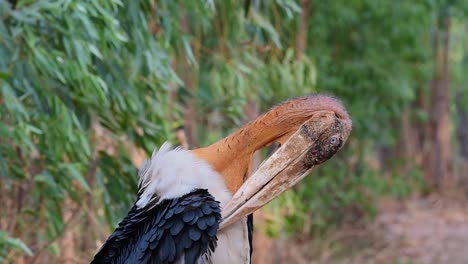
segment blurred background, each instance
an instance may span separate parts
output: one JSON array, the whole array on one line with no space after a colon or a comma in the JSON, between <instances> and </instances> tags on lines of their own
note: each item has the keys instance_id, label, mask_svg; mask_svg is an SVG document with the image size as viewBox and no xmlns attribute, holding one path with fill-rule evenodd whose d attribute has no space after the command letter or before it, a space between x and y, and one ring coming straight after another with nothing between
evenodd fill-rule
<instances>
[{"instance_id":1,"label":"blurred background","mask_svg":"<svg viewBox=\"0 0 468 264\"><path fill-rule=\"evenodd\" d=\"M316 92L332 94L344 102L353 120L353 131L344 149L295 187L255 214L254 263L468 263L468 106L468 2L463 0L388 1L384 0L321 1L313 0L228 0L224 1L204 0L184 1L162 0L123 1L119 0L9 0L0 2L0 263L87 263L135 201L138 164L166 140L192 148L205 146L223 137L276 104L288 98ZM262 161L273 149L266 149L256 155Z\"/></svg>"}]
</instances>

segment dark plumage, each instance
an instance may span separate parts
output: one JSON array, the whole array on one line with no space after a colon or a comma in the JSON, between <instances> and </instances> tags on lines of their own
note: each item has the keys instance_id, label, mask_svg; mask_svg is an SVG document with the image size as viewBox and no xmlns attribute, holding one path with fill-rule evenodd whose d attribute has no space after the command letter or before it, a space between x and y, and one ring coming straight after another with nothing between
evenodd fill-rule
<instances>
[{"instance_id":1,"label":"dark plumage","mask_svg":"<svg viewBox=\"0 0 468 264\"><path fill-rule=\"evenodd\" d=\"M178 198L162 201L151 209L139 208L135 205L98 252L91 263L174 263L181 258L185 259L186 264L194 263L205 254L210 254L216 248L216 235L221 217L219 204L205 189L197 189L190 193Z\"/></svg>"},{"instance_id":2,"label":"dark plumage","mask_svg":"<svg viewBox=\"0 0 468 264\"><path fill-rule=\"evenodd\" d=\"M248 236L250 252L250 257L252 257L253 249L253 234L254 230L253 219L253 214L251 214L247 216L247 224ZM250 264L252 261L252 259L250 259Z\"/></svg>"}]
</instances>

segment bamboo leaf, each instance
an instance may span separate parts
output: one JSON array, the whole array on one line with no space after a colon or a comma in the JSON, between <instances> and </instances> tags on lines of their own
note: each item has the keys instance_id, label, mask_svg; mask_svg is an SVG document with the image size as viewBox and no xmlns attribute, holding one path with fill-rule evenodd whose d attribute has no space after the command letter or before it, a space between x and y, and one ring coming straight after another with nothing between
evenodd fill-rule
<instances>
[{"instance_id":1,"label":"bamboo leaf","mask_svg":"<svg viewBox=\"0 0 468 264\"><path fill-rule=\"evenodd\" d=\"M188 61L190 65L192 65L197 66L197 62L192 50L192 48L190 44L190 38L185 36L183 38L182 36L182 41L184 50Z\"/></svg>"},{"instance_id":2,"label":"bamboo leaf","mask_svg":"<svg viewBox=\"0 0 468 264\"><path fill-rule=\"evenodd\" d=\"M9 236L7 232L5 231L0 230L0 246L4 246L21 251L29 256L33 256L33 252L31 250L24 242L19 239L15 238Z\"/></svg>"},{"instance_id":3,"label":"bamboo leaf","mask_svg":"<svg viewBox=\"0 0 468 264\"><path fill-rule=\"evenodd\" d=\"M7 81L10 77L11 75L5 72L0 72L0 79L6 80Z\"/></svg>"},{"instance_id":4,"label":"bamboo leaf","mask_svg":"<svg viewBox=\"0 0 468 264\"><path fill-rule=\"evenodd\" d=\"M80 165L76 163L63 163L59 165L59 169L64 170L64 173L68 174L71 178L72 179L76 180L85 190L89 192L91 190L85 178L81 172L79 167Z\"/></svg>"}]
</instances>

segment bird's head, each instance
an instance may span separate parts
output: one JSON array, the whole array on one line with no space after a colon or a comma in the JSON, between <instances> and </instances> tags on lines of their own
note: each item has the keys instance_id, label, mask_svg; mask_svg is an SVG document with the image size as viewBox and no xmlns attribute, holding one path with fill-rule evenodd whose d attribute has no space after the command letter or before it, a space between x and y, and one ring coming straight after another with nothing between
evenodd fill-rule
<instances>
[{"instance_id":1,"label":"bird's head","mask_svg":"<svg viewBox=\"0 0 468 264\"><path fill-rule=\"evenodd\" d=\"M310 173L312 169L329 159L343 146L351 131L352 123L343 105L337 100L331 97L323 95L312 95L290 100L276 107L231 135L206 148L193 151L196 155L204 159L214 167L224 178L228 188L234 195L230 202L223 209L223 217L222 228L253 212L293 186L304 177ZM277 151L261 164L259 168L251 175L247 175L253 153L257 150L266 146L276 141L281 144Z\"/></svg>"}]
</instances>

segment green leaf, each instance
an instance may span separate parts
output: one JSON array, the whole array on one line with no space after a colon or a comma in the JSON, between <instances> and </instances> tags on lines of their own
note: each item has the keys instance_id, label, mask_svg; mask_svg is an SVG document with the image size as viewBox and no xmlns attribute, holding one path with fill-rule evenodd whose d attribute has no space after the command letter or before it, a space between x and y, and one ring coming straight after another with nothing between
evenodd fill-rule
<instances>
[{"instance_id":1,"label":"green leaf","mask_svg":"<svg viewBox=\"0 0 468 264\"><path fill-rule=\"evenodd\" d=\"M257 12L253 10L252 11L251 13L253 21L260 27L266 31L269 35L274 44L279 48L282 48L282 44L281 44L278 32L275 29L269 21L263 16Z\"/></svg>"},{"instance_id":2,"label":"green leaf","mask_svg":"<svg viewBox=\"0 0 468 264\"><path fill-rule=\"evenodd\" d=\"M192 50L190 43L190 38L186 36L184 36L183 38L182 36L182 41L184 50L188 61L191 65L197 66L197 62Z\"/></svg>"},{"instance_id":3,"label":"green leaf","mask_svg":"<svg viewBox=\"0 0 468 264\"><path fill-rule=\"evenodd\" d=\"M91 190L83 175L80 170L79 166L81 166L77 163L63 163L59 165L59 169L64 170L65 173L69 175L72 179L77 180L84 189L89 192Z\"/></svg>"},{"instance_id":4,"label":"green leaf","mask_svg":"<svg viewBox=\"0 0 468 264\"><path fill-rule=\"evenodd\" d=\"M23 252L29 256L33 256L33 253L30 248L19 239L15 238L9 236L7 232L5 231L0 230L0 246L4 246L9 247L13 249L22 251Z\"/></svg>"},{"instance_id":5,"label":"green leaf","mask_svg":"<svg viewBox=\"0 0 468 264\"><path fill-rule=\"evenodd\" d=\"M11 75L8 73L4 72L0 72L0 79L7 80L9 79Z\"/></svg>"},{"instance_id":6,"label":"green leaf","mask_svg":"<svg viewBox=\"0 0 468 264\"><path fill-rule=\"evenodd\" d=\"M18 120L23 120L23 119L27 120L29 119L29 115L23 105L18 99L12 88L9 84L4 83L1 88L3 100L8 110L12 112L16 116Z\"/></svg>"},{"instance_id":7,"label":"green leaf","mask_svg":"<svg viewBox=\"0 0 468 264\"><path fill-rule=\"evenodd\" d=\"M43 131L40 129L32 125L28 124L25 125L27 129L36 134L43 134Z\"/></svg>"},{"instance_id":8,"label":"green leaf","mask_svg":"<svg viewBox=\"0 0 468 264\"><path fill-rule=\"evenodd\" d=\"M97 47L93 44L89 44L88 46L90 51L97 57L100 59L103 59L103 57L101 53Z\"/></svg>"}]
</instances>

